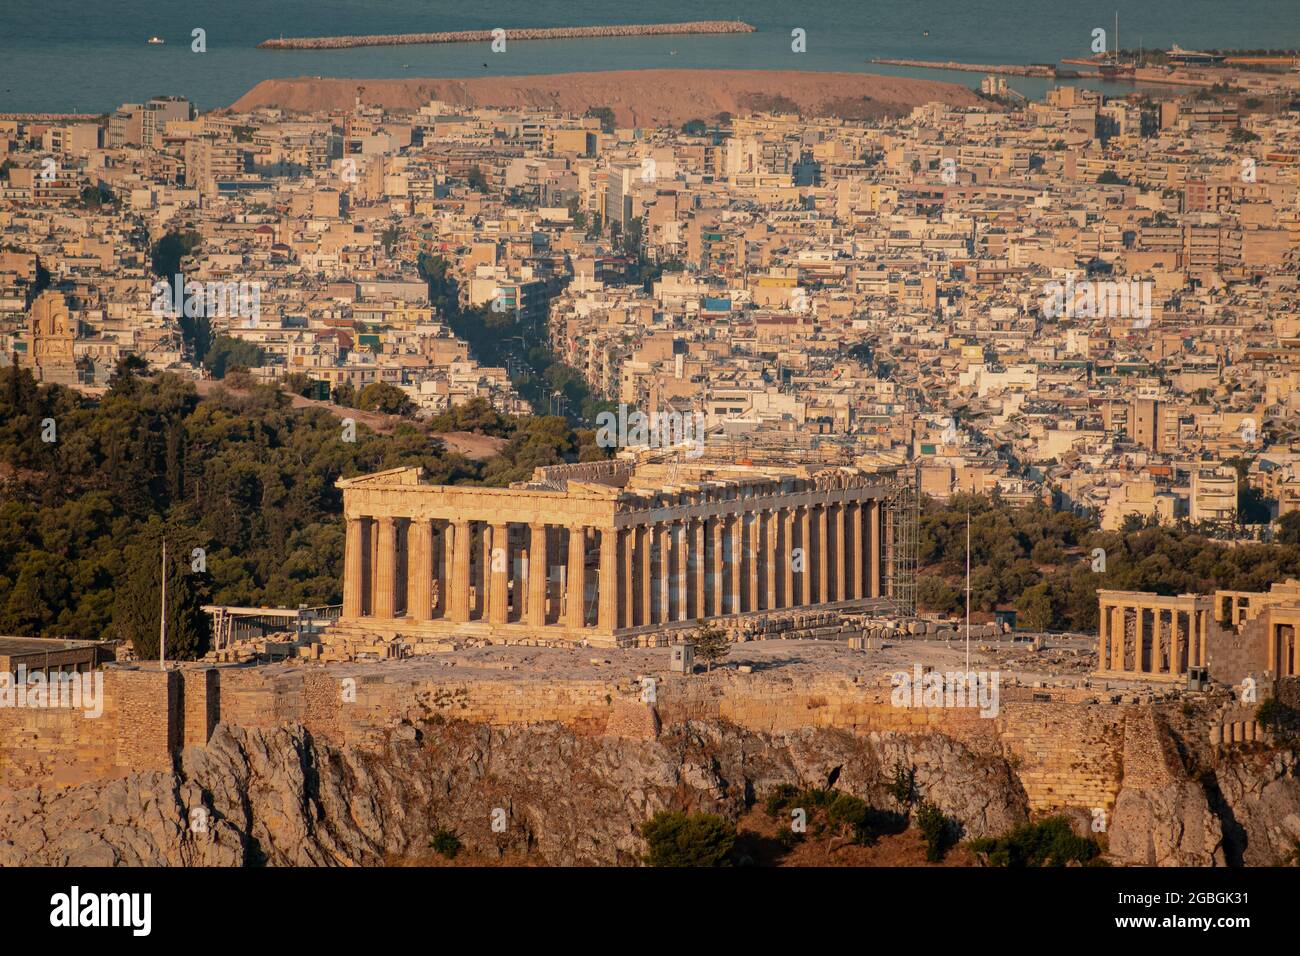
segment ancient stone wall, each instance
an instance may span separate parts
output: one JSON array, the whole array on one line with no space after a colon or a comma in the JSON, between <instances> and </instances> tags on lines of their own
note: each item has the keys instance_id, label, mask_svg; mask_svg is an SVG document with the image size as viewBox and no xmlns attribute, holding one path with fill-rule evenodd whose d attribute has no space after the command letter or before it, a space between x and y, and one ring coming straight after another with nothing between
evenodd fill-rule
<instances>
[{"instance_id":1,"label":"ancient stone wall","mask_svg":"<svg viewBox=\"0 0 1300 956\"><path fill-rule=\"evenodd\" d=\"M182 739L184 723L181 707L181 674L172 672L114 669L104 672L102 711L92 716L82 707L0 707L0 786L23 787L44 784L67 785L119 776L128 770L168 769Z\"/></svg>"},{"instance_id":2,"label":"ancient stone wall","mask_svg":"<svg viewBox=\"0 0 1300 956\"><path fill-rule=\"evenodd\" d=\"M1147 759L1125 737L1125 709L1095 702L1080 691L1001 687L998 715L984 719L975 708L902 708L892 704L889 684L862 684L848 678L810 675L787 677L727 670L708 674L537 681L522 677L407 676L381 666L350 675L316 668L198 668L166 673L113 668L105 673L106 714L94 720L74 711L0 710L0 785L67 784L140 770L169 768L181 747L205 743L217 721L259 729L294 722L333 742L363 746L377 742L398 723L450 718L499 725L558 722L585 733L640 737L689 720L725 720L757 732L779 733L807 728L836 728L855 734L946 735L977 754L1007 758L1017 771L1033 809L1112 807L1128 760Z\"/></svg>"},{"instance_id":3,"label":"ancient stone wall","mask_svg":"<svg viewBox=\"0 0 1300 956\"><path fill-rule=\"evenodd\" d=\"M1246 676L1262 677L1267 654L1268 619L1266 615L1246 622L1239 632L1236 628L1225 628L1211 620L1207 634L1207 664L1214 678L1230 684L1239 684Z\"/></svg>"}]
</instances>

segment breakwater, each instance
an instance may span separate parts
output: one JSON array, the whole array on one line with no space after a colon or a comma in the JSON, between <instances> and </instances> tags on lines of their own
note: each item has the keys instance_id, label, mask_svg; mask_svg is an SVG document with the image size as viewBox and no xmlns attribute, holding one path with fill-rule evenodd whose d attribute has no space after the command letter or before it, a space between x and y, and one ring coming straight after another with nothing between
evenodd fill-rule
<instances>
[{"instance_id":1,"label":"breakwater","mask_svg":"<svg viewBox=\"0 0 1300 956\"><path fill-rule=\"evenodd\" d=\"M693 21L676 23L543 28L504 29L505 38L510 41L641 36L755 33L755 27L741 21ZM329 49L374 46L447 43L492 42L495 30L471 30L446 32L322 37L279 38L267 40L257 44L260 49Z\"/></svg>"},{"instance_id":2,"label":"breakwater","mask_svg":"<svg viewBox=\"0 0 1300 956\"><path fill-rule=\"evenodd\" d=\"M868 62L876 64L958 71L1013 75L1050 78L1065 75L1051 64L1010 65L1004 64L984 64L949 61L934 61L910 59L874 58Z\"/></svg>"}]
</instances>

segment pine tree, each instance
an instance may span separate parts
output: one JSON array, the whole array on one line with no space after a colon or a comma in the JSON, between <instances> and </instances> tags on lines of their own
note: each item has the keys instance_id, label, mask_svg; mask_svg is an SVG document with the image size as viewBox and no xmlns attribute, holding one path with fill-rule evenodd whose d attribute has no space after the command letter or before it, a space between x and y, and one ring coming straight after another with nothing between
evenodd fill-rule
<instances>
[{"instance_id":1,"label":"pine tree","mask_svg":"<svg viewBox=\"0 0 1300 956\"><path fill-rule=\"evenodd\" d=\"M729 653L730 643L725 632L716 626L700 621L691 639L696 649L695 654L706 662L706 670L711 671L713 664L721 660Z\"/></svg>"},{"instance_id":2,"label":"pine tree","mask_svg":"<svg viewBox=\"0 0 1300 956\"><path fill-rule=\"evenodd\" d=\"M123 572L117 577L113 608L113 629L115 636L130 641L138 658L155 661L159 655L159 616L161 608L161 550L163 524L155 520L143 529L135 541L122 550ZM209 634L209 621L202 608L206 591L206 576L191 571L191 550L196 545L192 537L172 529L168 533L167 607L167 658L171 660L192 660L206 652Z\"/></svg>"}]
</instances>

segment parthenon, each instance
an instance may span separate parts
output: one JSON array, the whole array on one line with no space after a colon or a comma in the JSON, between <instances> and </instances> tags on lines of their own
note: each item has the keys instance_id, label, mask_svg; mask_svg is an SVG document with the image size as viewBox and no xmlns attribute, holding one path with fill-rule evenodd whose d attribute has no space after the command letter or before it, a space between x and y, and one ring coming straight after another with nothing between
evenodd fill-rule
<instances>
[{"instance_id":1,"label":"parthenon","mask_svg":"<svg viewBox=\"0 0 1300 956\"><path fill-rule=\"evenodd\" d=\"M546 639L613 647L665 642L672 630L696 626L696 621L814 606L856 610L888 604L894 523L887 501L897 485L894 473L846 466L813 469L807 466L688 463L663 464L613 460L536 469L533 479L507 489L423 484L419 468L401 468L342 480L346 534L343 612L336 629L380 637L462 634L501 640Z\"/></svg>"}]
</instances>

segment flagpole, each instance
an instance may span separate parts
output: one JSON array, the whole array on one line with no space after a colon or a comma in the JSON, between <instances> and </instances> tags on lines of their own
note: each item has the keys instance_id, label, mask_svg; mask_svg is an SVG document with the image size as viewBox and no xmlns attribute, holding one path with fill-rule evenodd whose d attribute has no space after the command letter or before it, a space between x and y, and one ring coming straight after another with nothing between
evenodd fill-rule
<instances>
[{"instance_id":1,"label":"flagpole","mask_svg":"<svg viewBox=\"0 0 1300 956\"><path fill-rule=\"evenodd\" d=\"M167 566L166 561L166 541L164 536L162 544L162 574L160 628L160 669L165 671L166 609Z\"/></svg>"},{"instance_id":2,"label":"flagpole","mask_svg":"<svg viewBox=\"0 0 1300 956\"><path fill-rule=\"evenodd\" d=\"M970 673L970 597L971 593L970 578L970 514L968 510L966 526L966 672Z\"/></svg>"}]
</instances>

